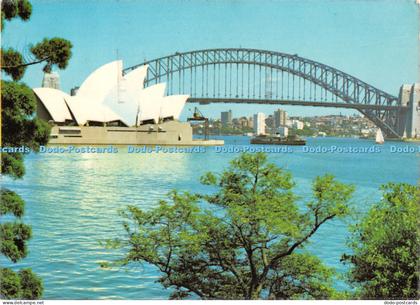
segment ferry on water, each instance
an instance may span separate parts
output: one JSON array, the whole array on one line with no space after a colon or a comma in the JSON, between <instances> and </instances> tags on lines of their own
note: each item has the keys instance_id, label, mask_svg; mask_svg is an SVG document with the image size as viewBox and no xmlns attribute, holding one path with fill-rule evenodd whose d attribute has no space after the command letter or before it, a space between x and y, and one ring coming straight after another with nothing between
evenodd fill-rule
<instances>
[{"instance_id":1,"label":"ferry on water","mask_svg":"<svg viewBox=\"0 0 420 305\"><path fill-rule=\"evenodd\" d=\"M250 143L253 144L275 145L288 145L299 146L306 145L306 140L303 139L295 135L291 135L286 137L282 137L279 135L258 135L252 138L251 137Z\"/></svg>"}]
</instances>

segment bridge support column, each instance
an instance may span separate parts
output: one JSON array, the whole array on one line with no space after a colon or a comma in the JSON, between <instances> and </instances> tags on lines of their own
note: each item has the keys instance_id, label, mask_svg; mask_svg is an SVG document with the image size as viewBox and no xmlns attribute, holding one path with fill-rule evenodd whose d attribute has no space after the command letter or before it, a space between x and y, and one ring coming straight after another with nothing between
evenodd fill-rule
<instances>
[{"instance_id":1,"label":"bridge support column","mask_svg":"<svg viewBox=\"0 0 420 305\"><path fill-rule=\"evenodd\" d=\"M407 138L420 139L420 83L414 83L411 87L409 98L407 115L406 124L406 130L405 128Z\"/></svg>"},{"instance_id":2,"label":"bridge support column","mask_svg":"<svg viewBox=\"0 0 420 305\"><path fill-rule=\"evenodd\" d=\"M400 105L406 107L406 111L399 113L398 124L398 133L403 137L414 139L420 139L420 83L411 84L405 84L400 88L399 101Z\"/></svg>"},{"instance_id":3,"label":"bridge support column","mask_svg":"<svg viewBox=\"0 0 420 305\"><path fill-rule=\"evenodd\" d=\"M400 87L399 98L399 105L404 106L402 107L407 107L409 103L411 89L412 85L406 84L405 84ZM397 129L398 127L398 134L402 137L406 136L407 121L408 117L407 111L400 111L398 115L398 124Z\"/></svg>"}]
</instances>

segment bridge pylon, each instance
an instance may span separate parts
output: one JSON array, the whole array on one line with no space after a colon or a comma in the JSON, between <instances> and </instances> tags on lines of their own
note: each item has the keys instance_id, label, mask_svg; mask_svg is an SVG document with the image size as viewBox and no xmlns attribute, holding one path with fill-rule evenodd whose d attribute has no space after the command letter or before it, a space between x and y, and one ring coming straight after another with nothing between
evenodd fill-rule
<instances>
[{"instance_id":1,"label":"bridge pylon","mask_svg":"<svg viewBox=\"0 0 420 305\"><path fill-rule=\"evenodd\" d=\"M414 84L405 84L401 86L399 96L399 104L403 107L399 114L398 125L398 132L401 137L416 139L420 139L420 83L416 83Z\"/></svg>"}]
</instances>

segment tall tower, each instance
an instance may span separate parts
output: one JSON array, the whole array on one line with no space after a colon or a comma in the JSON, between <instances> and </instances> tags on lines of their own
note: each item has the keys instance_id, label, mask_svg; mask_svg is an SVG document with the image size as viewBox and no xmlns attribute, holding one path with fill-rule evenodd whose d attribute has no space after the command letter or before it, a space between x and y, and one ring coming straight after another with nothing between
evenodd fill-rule
<instances>
[{"instance_id":1,"label":"tall tower","mask_svg":"<svg viewBox=\"0 0 420 305\"><path fill-rule=\"evenodd\" d=\"M48 88L52 88L60 90L60 78L58 73L56 72L52 72L50 73L44 73L44 75L42 83L42 87Z\"/></svg>"},{"instance_id":2,"label":"tall tower","mask_svg":"<svg viewBox=\"0 0 420 305\"><path fill-rule=\"evenodd\" d=\"M409 138L420 138L420 83L413 84L406 84L401 87L399 96L399 100L401 105L407 107L407 111L400 114L399 121L399 133L401 136L404 134Z\"/></svg>"},{"instance_id":3,"label":"tall tower","mask_svg":"<svg viewBox=\"0 0 420 305\"><path fill-rule=\"evenodd\" d=\"M408 107L408 112L406 132L408 138L420 138L420 82L412 85Z\"/></svg>"},{"instance_id":4,"label":"tall tower","mask_svg":"<svg viewBox=\"0 0 420 305\"><path fill-rule=\"evenodd\" d=\"M254 122L254 133L257 135L264 135L265 133L265 114L260 112L256 114L254 114L253 124Z\"/></svg>"},{"instance_id":5,"label":"tall tower","mask_svg":"<svg viewBox=\"0 0 420 305\"><path fill-rule=\"evenodd\" d=\"M281 109L277 109L279 110L274 111L274 127L277 128L281 126L285 126L286 125L287 117L287 112Z\"/></svg>"},{"instance_id":6,"label":"tall tower","mask_svg":"<svg viewBox=\"0 0 420 305\"><path fill-rule=\"evenodd\" d=\"M229 111L223 112L221 112L221 122L223 126L227 126L232 124L232 112L230 109Z\"/></svg>"}]
</instances>

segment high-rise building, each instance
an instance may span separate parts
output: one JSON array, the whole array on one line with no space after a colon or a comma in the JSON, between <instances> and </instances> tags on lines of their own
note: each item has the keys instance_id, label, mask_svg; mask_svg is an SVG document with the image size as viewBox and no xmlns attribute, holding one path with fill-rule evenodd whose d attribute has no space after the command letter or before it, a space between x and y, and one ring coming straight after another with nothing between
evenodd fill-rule
<instances>
[{"instance_id":1,"label":"high-rise building","mask_svg":"<svg viewBox=\"0 0 420 305\"><path fill-rule=\"evenodd\" d=\"M258 114L254 114L253 124L254 126L254 132L256 135L260 135L265 134L265 114L263 113L256 113Z\"/></svg>"},{"instance_id":2,"label":"high-rise building","mask_svg":"<svg viewBox=\"0 0 420 305\"><path fill-rule=\"evenodd\" d=\"M44 73L42 84L42 87L47 88L51 88L60 90L60 78L58 73L56 72L53 72L49 73Z\"/></svg>"},{"instance_id":3,"label":"high-rise building","mask_svg":"<svg viewBox=\"0 0 420 305\"><path fill-rule=\"evenodd\" d=\"M223 126L227 126L232 124L232 112L230 109L229 111L223 112L221 112L221 122Z\"/></svg>"},{"instance_id":4,"label":"high-rise building","mask_svg":"<svg viewBox=\"0 0 420 305\"><path fill-rule=\"evenodd\" d=\"M248 126L249 128L253 128L254 124L253 122L253 118L251 115L248 119Z\"/></svg>"},{"instance_id":5,"label":"high-rise building","mask_svg":"<svg viewBox=\"0 0 420 305\"><path fill-rule=\"evenodd\" d=\"M286 125L287 117L287 112L281 109L277 109L279 110L274 111L274 122L275 126L273 127L277 128L281 126L285 126Z\"/></svg>"},{"instance_id":6,"label":"high-rise building","mask_svg":"<svg viewBox=\"0 0 420 305\"><path fill-rule=\"evenodd\" d=\"M274 120L273 115L269 115L265 120L266 126L268 128L273 128L274 126Z\"/></svg>"}]
</instances>

